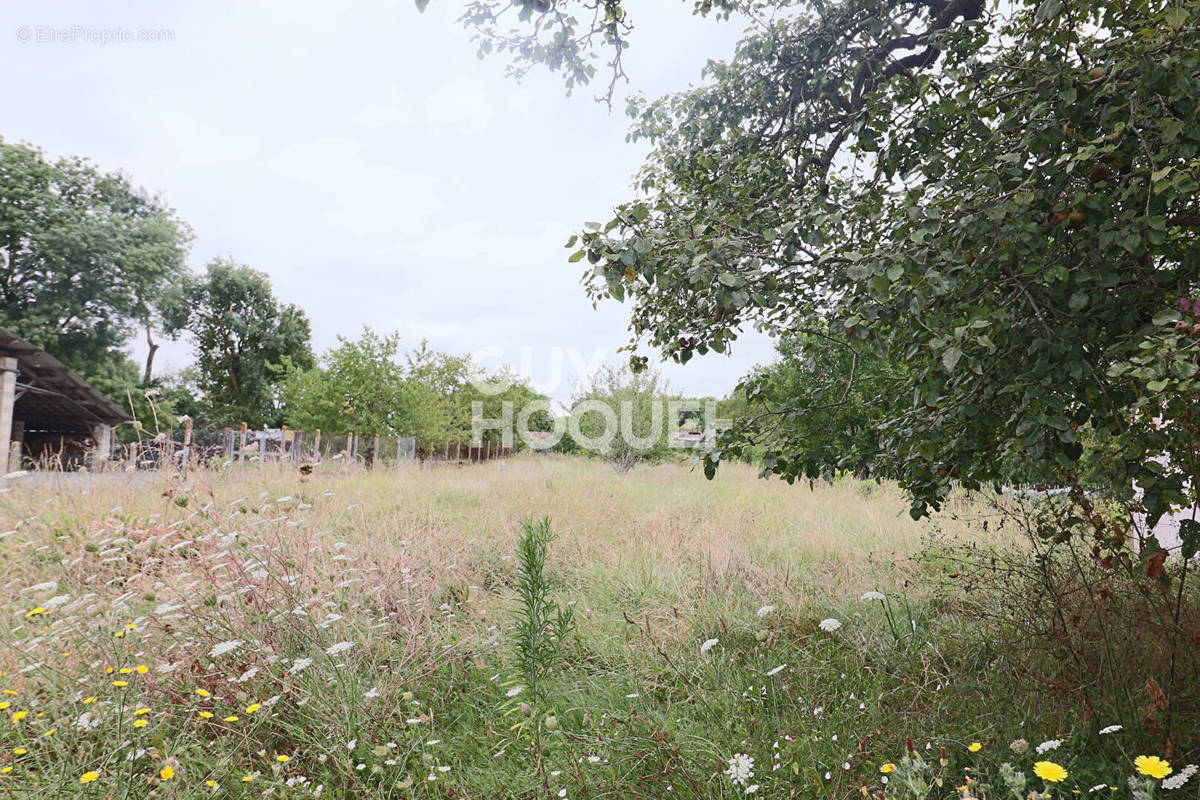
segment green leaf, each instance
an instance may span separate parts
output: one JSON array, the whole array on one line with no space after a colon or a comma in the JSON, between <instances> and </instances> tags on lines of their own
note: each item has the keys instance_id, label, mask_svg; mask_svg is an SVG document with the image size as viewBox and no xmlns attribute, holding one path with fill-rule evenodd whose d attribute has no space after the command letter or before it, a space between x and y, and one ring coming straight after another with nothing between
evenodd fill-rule
<instances>
[{"instance_id":1,"label":"green leaf","mask_svg":"<svg viewBox=\"0 0 1200 800\"><path fill-rule=\"evenodd\" d=\"M1157 312L1152 319L1152 323L1156 326L1172 325L1180 319L1179 313L1172 309L1168 309Z\"/></svg>"},{"instance_id":2,"label":"green leaf","mask_svg":"<svg viewBox=\"0 0 1200 800\"><path fill-rule=\"evenodd\" d=\"M1200 523L1192 519L1185 519L1180 522L1179 533L1182 545L1181 548L1181 556L1184 560L1194 558L1200 550Z\"/></svg>"},{"instance_id":3,"label":"green leaf","mask_svg":"<svg viewBox=\"0 0 1200 800\"><path fill-rule=\"evenodd\" d=\"M953 373L962 355L961 349L957 347L951 347L944 352L942 356L942 363L946 370Z\"/></svg>"}]
</instances>

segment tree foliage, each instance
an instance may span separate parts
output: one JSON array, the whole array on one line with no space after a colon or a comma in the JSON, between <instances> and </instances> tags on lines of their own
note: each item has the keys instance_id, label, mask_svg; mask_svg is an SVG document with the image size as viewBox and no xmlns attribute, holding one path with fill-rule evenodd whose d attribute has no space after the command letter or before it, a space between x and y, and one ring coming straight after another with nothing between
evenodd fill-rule
<instances>
[{"instance_id":1,"label":"tree foliage","mask_svg":"<svg viewBox=\"0 0 1200 800\"><path fill-rule=\"evenodd\" d=\"M190 231L161 200L132 185L121 173L103 173L83 158L65 158L52 162L38 149L0 141L0 325L48 351L123 405L127 390L137 395L138 371L123 350L136 327L148 325L165 292L183 278Z\"/></svg>"},{"instance_id":2,"label":"tree foliage","mask_svg":"<svg viewBox=\"0 0 1200 800\"><path fill-rule=\"evenodd\" d=\"M432 350L425 342L411 352L403 353L398 333L380 334L367 327L357 340L339 337L339 344L323 355L320 364L307 369L290 368L282 390L285 419L289 425L301 429L416 437L421 443L440 444L450 440L467 441L472 431L472 402L481 402L485 419L502 419L502 403L512 401L517 412L528 403L546 400L524 383L505 373L484 376L470 359ZM550 424L543 414L532 417L530 429L546 430ZM497 386L496 392L482 392L485 383Z\"/></svg>"},{"instance_id":3,"label":"tree foliage","mask_svg":"<svg viewBox=\"0 0 1200 800\"><path fill-rule=\"evenodd\" d=\"M176 337L186 332L195 346L197 387L209 406L207 424L235 426L244 421L254 427L280 424L278 386L288 365L300 368L311 367L310 325L304 312L295 305L282 303L275 297L267 275L228 259L210 260L203 275L190 276L176 287L164 308L164 325L168 334Z\"/></svg>"},{"instance_id":4,"label":"tree foliage","mask_svg":"<svg viewBox=\"0 0 1200 800\"><path fill-rule=\"evenodd\" d=\"M778 360L754 371L722 406L721 415L730 418L743 438L743 456L760 460L769 472L779 452L789 452L811 473L845 471L864 477L871 475L880 476L882 425L900 407L898 391L908 377L906 367L878 356L867 349L853 349L829 337L806 334L786 334L778 344Z\"/></svg>"},{"instance_id":5,"label":"tree foliage","mask_svg":"<svg viewBox=\"0 0 1200 800\"><path fill-rule=\"evenodd\" d=\"M1072 3L1028 0L987 10L979 0L845 0L808 6L782 2L736 3L753 25L729 62L709 62L704 86L657 100L632 102L633 135L654 147L638 179L639 194L603 225L588 225L572 258L588 260L590 294L630 303L633 335L681 363L696 352L727 351L742 326L826 335L905 366L903 401L880 427L884 465L912 492L916 516L938 507L956 480L970 489L1001 479L1002 463L1039 462L1066 484L1101 483L1128 500L1140 484L1152 523L1167 506L1185 501L1193 413L1190 402L1163 396L1168 387L1190 398L1196 368L1172 361L1169 380L1141 362L1147 351L1168 352L1179 299L1191 298L1200 277L1199 204L1200 5L1175 0ZM771 470L784 477L813 476L818 466L786 447L774 454ZM1086 441L1105 449L1084 459ZM735 432L728 444L735 453L744 442Z\"/></svg>"},{"instance_id":6,"label":"tree foliage","mask_svg":"<svg viewBox=\"0 0 1200 800\"><path fill-rule=\"evenodd\" d=\"M655 369L634 370L627 366L618 367L604 366L588 377L576 390L571 411L584 440L575 444L595 443L594 454L604 458L620 472L626 472L638 463L660 461L671 454L671 439L678 431L680 420L672 417L669 402L682 399L671 394L668 386Z\"/></svg>"}]
</instances>

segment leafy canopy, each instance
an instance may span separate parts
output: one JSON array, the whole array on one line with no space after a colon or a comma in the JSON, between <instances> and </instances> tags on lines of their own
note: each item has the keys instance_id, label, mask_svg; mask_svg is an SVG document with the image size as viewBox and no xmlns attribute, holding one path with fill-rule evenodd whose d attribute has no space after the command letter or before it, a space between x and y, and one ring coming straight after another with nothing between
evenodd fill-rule
<instances>
[{"instance_id":1,"label":"leafy canopy","mask_svg":"<svg viewBox=\"0 0 1200 800\"><path fill-rule=\"evenodd\" d=\"M302 368L313 365L309 321L301 308L276 300L267 275L228 259L210 260L203 275L190 276L179 284L165 305L163 317L167 335L178 336L186 332L194 344L198 387L209 405L207 424L235 426L244 421L254 427L277 424L281 421L277 394L286 364Z\"/></svg>"},{"instance_id":2,"label":"leafy canopy","mask_svg":"<svg viewBox=\"0 0 1200 800\"><path fill-rule=\"evenodd\" d=\"M632 337L683 363L697 352L725 352L747 324L778 332L816 332L904 366L901 401L881 424L878 461L912 493L914 516L939 507L954 478L970 489L1001 479L1002 464L1038 462L1070 485L1103 485L1130 499L1139 483L1152 523L1168 506L1188 501L1184 484L1195 468L1195 344L1171 342L1180 299L1191 298L1200 283L1200 124L1200 5L1179 0L1028 0L987 9L980 0L846 0L801 4L781 1L722 3L751 22L732 59L707 65L703 86L656 100L632 100L633 135L654 148L637 179L638 195L573 239L573 260L588 260L587 289L595 300L613 298L630 304ZM769 468L787 479L818 474L820 465L783 445ZM558 15L596 4L561 0L528 24L554 26Z\"/></svg>"},{"instance_id":3,"label":"leafy canopy","mask_svg":"<svg viewBox=\"0 0 1200 800\"><path fill-rule=\"evenodd\" d=\"M513 402L515 414L528 403L546 400L524 383L505 373L487 376L486 381L499 388L489 395L479 390L485 378L470 359L436 351L425 343L408 354L402 351L399 333L380 334L367 327L356 340L339 337L339 344L324 354L320 364L307 369L290 368L282 388L285 421L300 429L416 437L423 444L440 445L449 440L464 441L470 437L472 401L482 402L484 418L500 419L504 401ZM546 430L551 421L542 413L531 418L531 429Z\"/></svg>"},{"instance_id":4,"label":"leafy canopy","mask_svg":"<svg viewBox=\"0 0 1200 800\"><path fill-rule=\"evenodd\" d=\"M41 150L0 140L0 325L53 354L119 403L138 381L138 371L122 350L136 326L147 324L167 289L183 279L190 231L161 200L131 185L129 178L119 173L103 173L83 158L65 158L50 162Z\"/></svg>"}]
</instances>

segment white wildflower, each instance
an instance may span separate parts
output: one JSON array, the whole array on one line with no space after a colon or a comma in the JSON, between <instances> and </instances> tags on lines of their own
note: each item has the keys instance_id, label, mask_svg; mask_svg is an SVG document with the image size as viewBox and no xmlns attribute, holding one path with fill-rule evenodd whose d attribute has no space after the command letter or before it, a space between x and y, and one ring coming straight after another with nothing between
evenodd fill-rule
<instances>
[{"instance_id":1,"label":"white wildflower","mask_svg":"<svg viewBox=\"0 0 1200 800\"><path fill-rule=\"evenodd\" d=\"M842 623L838 620L834 618L827 618L820 621L819 626L823 631L830 633L836 632L838 630L842 627Z\"/></svg>"},{"instance_id":2,"label":"white wildflower","mask_svg":"<svg viewBox=\"0 0 1200 800\"><path fill-rule=\"evenodd\" d=\"M745 785L753 776L754 757L742 753L738 753L728 760L728 767L725 773L735 785Z\"/></svg>"},{"instance_id":3,"label":"white wildflower","mask_svg":"<svg viewBox=\"0 0 1200 800\"><path fill-rule=\"evenodd\" d=\"M744 794L748 795L753 794L760 788L758 784L753 784L746 787Z\"/></svg>"},{"instance_id":4,"label":"white wildflower","mask_svg":"<svg viewBox=\"0 0 1200 800\"><path fill-rule=\"evenodd\" d=\"M336 655L352 648L355 643L347 641L343 641L330 646L324 651L329 655Z\"/></svg>"},{"instance_id":5,"label":"white wildflower","mask_svg":"<svg viewBox=\"0 0 1200 800\"><path fill-rule=\"evenodd\" d=\"M515 697L522 692L524 687L520 686L515 686L506 692L506 696L510 698Z\"/></svg>"},{"instance_id":6,"label":"white wildflower","mask_svg":"<svg viewBox=\"0 0 1200 800\"><path fill-rule=\"evenodd\" d=\"M1123 729L1123 725L1115 724L1116 725L1111 725L1104 728L1100 729L1099 734L1104 735L1114 733Z\"/></svg>"},{"instance_id":7,"label":"white wildflower","mask_svg":"<svg viewBox=\"0 0 1200 800\"><path fill-rule=\"evenodd\" d=\"M308 658L294 659L288 673L295 674L312 665L314 659Z\"/></svg>"},{"instance_id":8,"label":"white wildflower","mask_svg":"<svg viewBox=\"0 0 1200 800\"><path fill-rule=\"evenodd\" d=\"M1166 778L1162 781L1161 785L1164 790L1173 790L1183 787L1196 773L1200 768L1195 764L1189 764L1177 773Z\"/></svg>"},{"instance_id":9,"label":"white wildflower","mask_svg":"<svg viewBox=\"0 0 1200 800\"><path fill-rule=\"evenodd\" d=\"M700 647L700 653L705 654L720 642L718 638L712 638L703 642Z\"/></svg>"},{"instance_id":10,"label":"white wildflower","mask_svg":"<svg viewBox=\"0 0 1200 800\"><path fill-rule=\"evenodd\" d=\"M235 639L219 643L213 646L209 652L210 658L216 658L233 651L240 647L243 643L240 639Z\"/></svg>"},{"instance_id":11,"label":"white wildflower","mask_svg":"<svg viewBox=\"0 0 1200 800\"><path fill-rule=\"evenodd\" d=\"M1037 754L1041 755L1052 750L1058 749L1061 745L1063 741L1056 739L1052 739L1043 742L1035 748Z\"/></svg>"},{"instance_id":12,"label":"white wildflower","mask_svg":"<svg viewBox=\"0 0 1200 800\"><path fill-rule=\"evenodd\" d=\"M777 666L766 672L766 676L773 676L777 674L786 668L786 664L782 664Z\"/></svg>"},{"instance_id":13,"label":"white wildflower","mask_svg":"<svg viewBox=\"0 0 1200 800\"><path fill-rule=\"evenodd\" d=\"M776 605L764 605L757 610L756 615L757 617L762 618L770 614L776 610Z\"/></svg>"},{"instance_id":14,"label":"white wildflower","mask_svg":"<svg viewBox=\"0 0 1200 800\"><path fill-rule=\"evenodd\" d=\"M881 601L885 600L885 596L883 593L873 590L871 590L864 593L860 596L860 600L865 602L876 601Z\"/></svg>"}]
</instances>

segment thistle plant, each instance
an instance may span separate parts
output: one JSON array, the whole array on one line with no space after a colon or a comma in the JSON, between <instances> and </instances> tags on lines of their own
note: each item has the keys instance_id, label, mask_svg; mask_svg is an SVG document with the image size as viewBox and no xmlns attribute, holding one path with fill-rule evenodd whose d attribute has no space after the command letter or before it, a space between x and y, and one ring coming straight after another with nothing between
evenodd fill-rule
<instances>
[{"instance_id":1,"label":"thistle plant","mask_svg":"<svg viewBox=\"0 0 1200 800\"><path fill-rule=\"evenodd\" d=\"M511 631L517 671L533 702L542 700L544 679L553 669L561 657L562 645L573 626L574 608L561 606L549 596L551 585L544 572L549 543L553 539L548 517L537 521L522 522L523 531L517 546L519 573L517 586L518 602Z\"/></svg>"}]
</instances>

